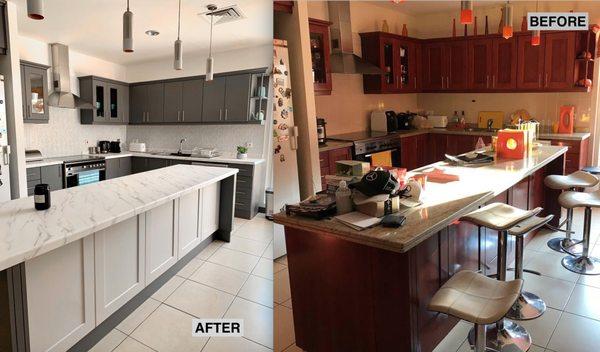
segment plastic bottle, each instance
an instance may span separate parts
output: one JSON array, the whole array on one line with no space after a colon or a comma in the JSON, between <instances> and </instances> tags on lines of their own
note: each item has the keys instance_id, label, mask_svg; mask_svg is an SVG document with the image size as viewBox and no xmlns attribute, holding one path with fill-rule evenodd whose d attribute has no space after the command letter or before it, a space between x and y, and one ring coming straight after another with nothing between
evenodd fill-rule
<instances>
[{"instance_id":1,"label":"plastic bottle","mask_svg":"<svg viewBox=\"0 0 600 352\"><path fill-rule=\"evenodd\" d=\"M340 181L339 186L335 193L337 210L337 213L341 215L353 211L353 203L351 197L351 190L347 186L346 181Z\"/></svg>"}]
</instances>

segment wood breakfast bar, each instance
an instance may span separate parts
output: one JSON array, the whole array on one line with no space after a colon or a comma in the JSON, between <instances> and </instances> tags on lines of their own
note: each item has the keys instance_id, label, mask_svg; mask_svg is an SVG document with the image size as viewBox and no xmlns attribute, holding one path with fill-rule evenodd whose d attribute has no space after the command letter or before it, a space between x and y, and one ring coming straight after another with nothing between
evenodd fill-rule
<instances>
[{"instance_id":1,"label":"wood breakfast bar","mask_svg":"<svg viewBox=\"0 0 600 352\"><path fill-rule=\"evenodd\" d=\"M566 147L542 145L524 159L498 160L491 164L477 167L458 167L439 162L408 173L417 173L435 167L444 169L447 173L459 175L461 180L443 184L428 182L421 197L422 205L407 211L405 225L395 230L378 226L361 231L354 230L334 220L317 220L281 213L275 215L275 222L284 225L297 346L308 351L431 351L459 321L455 318L426 309L433 295L455 273L463 269L480 270L488 276L496 272L497 232L478 227L458 220L462 216L486 204L494 202L503 202L523 209L544 208L544 214L554 214L553 225L558 225L561 210L557 202L559 191L547 189L543 182L545 175L564 173ZM508 244L509 264L514 256L514 237ZM527 241L536 234L528 234Z\"/></svg>"}]
</instances>

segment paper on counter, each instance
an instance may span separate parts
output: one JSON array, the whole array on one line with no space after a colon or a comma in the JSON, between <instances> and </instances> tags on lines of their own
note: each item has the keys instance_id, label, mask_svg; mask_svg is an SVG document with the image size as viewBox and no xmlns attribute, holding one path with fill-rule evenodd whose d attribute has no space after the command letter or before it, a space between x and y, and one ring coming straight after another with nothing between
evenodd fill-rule
<instances>
[{"instance_id":1,"label":"paper on counter","mask_svg":"<svg viewBox=\"0 0 600 352\"><path fill-rule=\"evenodd\" d=\"M377 225L381 222L381 218L374 217L355 211L343 215L335 216L334 219L358 231Z\"/></svg>"}]
</instances>

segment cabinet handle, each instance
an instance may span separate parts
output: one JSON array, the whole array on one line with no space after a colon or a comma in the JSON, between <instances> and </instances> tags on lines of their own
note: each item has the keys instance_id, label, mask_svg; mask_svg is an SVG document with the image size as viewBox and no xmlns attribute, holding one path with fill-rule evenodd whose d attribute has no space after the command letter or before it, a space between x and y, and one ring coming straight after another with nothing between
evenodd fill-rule
<instances>
[{"instance_id":1,"label":"cabinet handle","mask_svg":"<svg viewBox=\"0 0 600 352\"><path fill-rule=\"evenodd\" d=\"M542 78L541 79L541 74L542 73L538 74L538 87L541 88L542 86L542 82L541 84Z\"/></svg>"},{"instance_id":2,"label":"cabinet handle","mask_svg":"<svg viewBox=\"0 0 600 352\"><path fill-rule=\"evenodd\" d=\"M545 76L545 87L548 87L548 73L546 73Z\"/></svg>"},{"instance_id":3,"label":"cabinet handle","mask_svg":"<svg viewBox=\"0 0 600 352\"><path fill-rule=\"evenodd\" d=\"M489 88L489 75L486 75L486 88Z\"/></svg>"},{"instance_id":4,"label":"cabinet handle","mask_svg":"<svg viewBox=\"0 0 600 352\"><path fill-rule=\"evenodd\" d=\"M182 122L186 121L185 120L185 110L183 110L182 113Z\"/></svg>"},{"instance_id":5,"label":"cabinet handle","mask_svg":"<svg viewBox=\"0 0 600 352\"><path fill-rule=\"evenodd\" d=\"M227 121L228 117L228 109L225 109L225 121Z\"/></svg>"},{"instance_id":6,"label":"cabinet handle","mask_svg":"<svg viewBox=\"0 0 600 352\"><path fill-rule=\"evenodd\" d=\"M414 88L417 89L417 79L418 78L414 77Z\"/></svg>"},{"instance_id":7,"label":"cabinet handle","mask_svg":"<svg viewBox=\"0 0 600 352\"><path fill-rule=\"evenodd\" d=\"M220 109L219 112L219 121L223 120L222 119L222 109Z\"/></svg>"},{"instance_id":8,"label":"cabinet handle","mask_svg":"<svg viewBox=\"0 0 600 352\"><path fill-rule=\"evenodd\" d=\"M442 89L444 89L444 76L441 76L442 82Z\"/></svg>"},{"instance_id":9,"label":"cabinet handle","mask_svg":"<svg viewBox=\"0 0 600 352\"><path fill-rule=\"evenodd\" d=\"M495 88L496 82L496 78L494 74L492 77L492 87Z\"/></svg>"}]
</instances>

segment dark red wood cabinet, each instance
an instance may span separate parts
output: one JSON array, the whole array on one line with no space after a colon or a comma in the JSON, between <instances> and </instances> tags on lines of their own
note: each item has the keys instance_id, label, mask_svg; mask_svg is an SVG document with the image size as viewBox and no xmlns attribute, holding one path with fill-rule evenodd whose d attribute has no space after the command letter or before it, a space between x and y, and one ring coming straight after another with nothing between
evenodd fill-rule
<instances>
[{"instance_id":1,"label":"dark red wood cabinet","mask_svg":"<svg viewBox=\"0 0 600 352\"><path fill-rule=\"evenodd\" d=\"M497 34L449 38L427 39L416 39L383 32L360 33L363 58L385 70L385 75L364 75L364 93L395 93L456 91L457 92L529 92L588 91L577 82L584 78L592 79L593 60L577 58L577 55L585 51L595 53L596 42L588 38L588 32L562 31L543 33L540 46L532 46L530 32L518 32L512 38L506 39Z\"/></svg>"},{"instance_id":2,"label":"dark red wood cabinet","mask_svg":"<svg viewBox=\"0 0 600 352\"><path fill-rule=\"evenodd\" d=\"M564 146L569 147L565 157L565 174L569 174L582 169L587 166L588 166L587 162L589 142L589 139L585 139L580 141L572 140L551 140L552 145Z\"/></svg>"},{"instance_id":3,"label":"dark red wood cabinet","mask_svg":"<svg viewBox=\"0 0 600 352\"><path fill-rule=\"evenodd\" d=\"M372 32L370 33L361 33L361 42L363 58L369 62L381 68L385 73L382 75L363 75L363 84L365 93L406 93L418 91L418 76L419 46L416 39L380 32Z\"/></svg>"},{"instance_id":4,"label":"dark red wood cabinet","mask_svg":"<svg viewBox=\"0 0 600 352\"><path fill-rule=\"evenodd\" d=\"M336 171L336 161L345 160L352 160L352 152L351 147L345 147L341 148L325 151L321 151L319 154L321 175L321 179L322 189L326 189L325 178L326 175L335 175Z\"/></svg>"},{"instance_id":5,"label":"dark red wood cabinet","mask_svg":"<svg viewBox=\"0 0 600 352\"><path fill-rule=\"evenodd\" d=\"M330 95L332 90L332 81L330 65L330 49L329 28L331 22L321 20L312 18L309 18L310 45L311 49L311 56L313 77L314 91L316 95Z\"/></svg>"}]
</instances>

